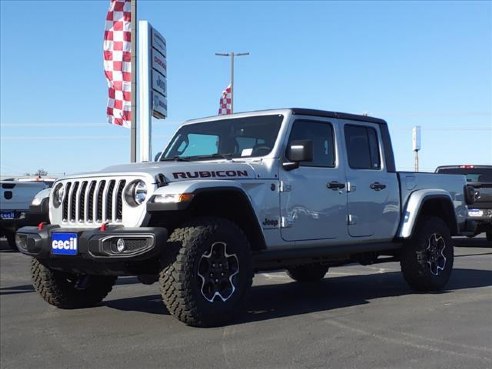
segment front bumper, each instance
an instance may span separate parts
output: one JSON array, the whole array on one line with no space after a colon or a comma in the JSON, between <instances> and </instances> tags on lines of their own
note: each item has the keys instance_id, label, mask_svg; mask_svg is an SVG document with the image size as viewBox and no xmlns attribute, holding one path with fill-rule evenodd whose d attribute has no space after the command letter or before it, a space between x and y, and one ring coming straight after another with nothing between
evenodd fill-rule
<instances>
[{"instance_id":1,"label":"front bumper","mask_svg":"<svg viewBox=\"0 0 492 369\"><path fill-rule=\"evenodd\" d=\"M37 227L28 226L20 228L16 234L16 241L19 251L24 254L32 256L48 264L71 265L84 262L99 263L137 262L147 260L160 255L162 247L167 240L168 236L167 229L159 227L125 228L121 226L113 227L109 226L105 229L95 228L96 229L62 228L57 225L45 225ZM77 247L75 255L59 255L53 253L52 237L53 233L73 233L77 235ZM117 240L123 240L119 245ZM122 243L126 246L121 247Z\"/></svg>"},{"instance_id":2,"label":"front bumper","mask_svg":"<svg viewBox=\"0 0 492 369\"><path fill-rule=\"evenodd\" d=\"M41 222L48 222L49 218L47 213L36 212L31 210L26 211L11 211L15 214L15 218L5 219L0 219L0 227L1 233L7 233L5 232L15 233L17 229L29 225L35 225Z\"/></svg>"},{"instance_id":3,"label":"front bumper","mask_svg":"<svg viewBox=\"0 0 492 369\"><path fill-rule=\"evenodd\" d=\"M469 210L468 208L468 218L475 221L487 223L492 223L492 209L474 209L470 208Z\"/></svg>"}]
</instances>

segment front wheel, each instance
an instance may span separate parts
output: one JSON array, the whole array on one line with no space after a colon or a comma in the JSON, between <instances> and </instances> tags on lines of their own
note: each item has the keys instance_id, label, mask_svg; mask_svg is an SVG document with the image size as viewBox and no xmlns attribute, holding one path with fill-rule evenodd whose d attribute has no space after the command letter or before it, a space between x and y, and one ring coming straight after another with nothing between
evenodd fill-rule
<instances>
[{"instance_id":1,"label":"front wheel","mask_svg":"<svg viewBox=\"0 0 492 369\"><path fill-rule=\"evenodd\" d=\"M103 300L111 290L116 280L116 277L110 276L82 275L53 270L40 263L37 259L33 258L31 262L31 274L34 288L46 302L59 308L69 309L80 308L95 306Z\"/></svg>"},{"instance_id":2,"label":"front wheel","mask_svg":"<svg viewBox=\"0 0 492 369\"><path fill-rule=\"evenodd\" d=\"M161 292L164 303L171 314L186 324L193 326L216 326L227 322L238 309L252 282L252 265L248 240L242 231L234 223L225 219L209 217L195 219L174 230L167 243L170 258L164 261L159 280Z\"/></svg>"},{"instance_id":3,"label":"front wheel","mask_svg":"<svg viewBox=\"0 0 492 369\"><path fill-rule=\"evenodd\" d=\"M449 229L446 224L441 218L429 216L424 216L418 223L411 239L405 242L402 250L400 263L403 275L408 284L414 289L418 291L436 291L444 288L450 277L452 270L454 258L453 244Z\"/></svg>"}]
</instances>

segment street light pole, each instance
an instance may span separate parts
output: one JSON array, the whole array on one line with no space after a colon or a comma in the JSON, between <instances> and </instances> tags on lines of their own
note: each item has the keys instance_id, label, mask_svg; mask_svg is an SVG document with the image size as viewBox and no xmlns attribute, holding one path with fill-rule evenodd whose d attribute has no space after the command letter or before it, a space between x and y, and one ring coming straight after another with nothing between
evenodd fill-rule
<instances>
[{"instance_id":1,"label":"street light pole","mask_svg":"<svg viewBox=\"0 0 492 369\"><path fill-rule=\"evenodd\" d=\"M230 81L231 87L231 113L235 112L234 111L234 64L235 56L245 56L249 55L249 52L243 53L238 53L231 52L227 53L215 53L216 56L230 56L231 58L231 65L230 69L231 73Z\"/></svg>"}]
</instances>

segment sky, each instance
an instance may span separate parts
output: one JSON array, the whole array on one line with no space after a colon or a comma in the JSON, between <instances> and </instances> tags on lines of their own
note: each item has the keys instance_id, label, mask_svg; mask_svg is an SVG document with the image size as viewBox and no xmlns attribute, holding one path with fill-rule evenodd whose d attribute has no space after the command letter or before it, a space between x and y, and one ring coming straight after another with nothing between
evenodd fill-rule
<instances>
[{"instance_id":1,"label":"sky","mask_svg":"<svg viewBox=\"0 0 492 369\"><path fill-rule=\"evenodd\" d=\"M385 2L269 1L137 1L137 19L149 21L167 40L168 102L168 118L152 121L152 153L160 152L182 121L217 114L221 92L230 82L230 58L214 56L216 52L250 52L249 56L235 58L235 112L277 108L300 107L369 115L385 119L389 124L398 170L413 171L412 128L421 125L422 147L419 156L421 171L432 171L440 164L492 164L492 1ZM108 124L106 118L107 86L103 70L103 31L110 0L44 1L0 0L0 175L17 176L43 169L53 176L98 170L113 164L130 162L130 130Z\"/></svg>"}]
</instances>

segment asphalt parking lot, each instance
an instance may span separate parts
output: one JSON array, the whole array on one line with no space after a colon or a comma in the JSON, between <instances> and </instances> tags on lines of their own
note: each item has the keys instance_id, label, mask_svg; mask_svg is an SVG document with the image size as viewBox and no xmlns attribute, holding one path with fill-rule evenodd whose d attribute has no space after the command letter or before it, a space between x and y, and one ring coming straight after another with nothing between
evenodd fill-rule
<instances>
[{"instance_id":1,"label":"asphalt parking lot","mask_svg":"<svg viewBox=\"0 0 492 369\"><path fill-rule=\"evenodd\" d=\"M225 327L204 329L187 327L169 315L161 301L157 285L146 286L138 283L135 278L120 278L113 290L99 307L80 310L59 310L45 303L32 288L28 269L29 257L9 251L4 239L0 241L0 368L221 368L492 368L492 249L484 238L474 239L457 239L455 267L446 291L435 294L415 294L408 288L399 271L399 263L389 263L363 267L356 265L331 269L323 282L307 286L294 283L282 272L257 274L244 311L236 322Z\"/></svg>"}]
</instances>

